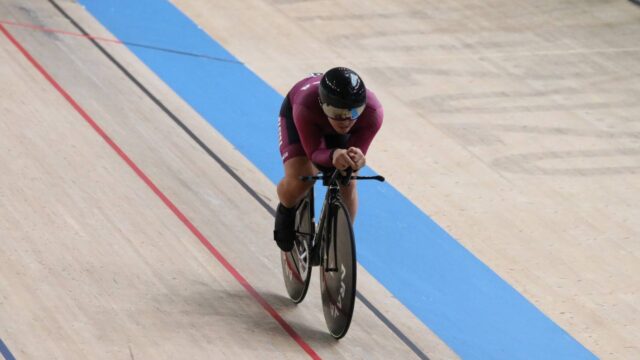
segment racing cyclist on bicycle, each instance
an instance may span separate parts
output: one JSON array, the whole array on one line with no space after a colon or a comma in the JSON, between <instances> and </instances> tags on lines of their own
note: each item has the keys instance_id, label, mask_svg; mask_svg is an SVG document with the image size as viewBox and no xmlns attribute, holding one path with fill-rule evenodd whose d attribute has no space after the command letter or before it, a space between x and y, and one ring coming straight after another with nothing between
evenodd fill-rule
<instances>
[{"instance_id":1,"label":"racing cyclist on bicycle","mask_svg":"<svg viewBox=\"0 0 640 360\"><path fill-rule=\"evenodd\" d=\"M352 70L344 67L335 67L322 74L315 74L296 83L286 96L281 107L279 118L279 143L285 174L277 187L277 194L280 202L276 212L274 238L280 249L287 252L292 249L295 237L295 208L314 184L311 182L303 182L299 177L315 175L319 169L325 171L332 168L343 170L350 168L357 171L365 165L366 161L365 155L383 120L383 110L373 91L367 90L359 75ZM352 181L346 186L341 186L340 191L353 221L357 211L357 199L356 182Z\"/></svg>"}]
</instances>

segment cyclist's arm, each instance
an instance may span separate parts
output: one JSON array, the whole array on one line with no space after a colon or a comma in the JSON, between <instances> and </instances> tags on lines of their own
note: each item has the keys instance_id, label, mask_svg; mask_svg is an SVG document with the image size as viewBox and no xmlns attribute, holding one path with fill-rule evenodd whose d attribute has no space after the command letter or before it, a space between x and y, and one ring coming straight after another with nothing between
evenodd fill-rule
<instances>
[{"instance_id":1,"label":"cyclist's arm","mask_svg":"<svg viewBox=\"0 0 640 360\"><path fill-rule=\"evenodd\" d=\"M384 114L381 106L376 109L374 110L372 114L366 118L358 120L358 122L362 120L364 124L353 132L348 142L348 147L358 147L365 156L373 139L381 127Z\"/></svg>"},{"instance_id":2,"label":"cyclist's arm","mask_svg":"<svg viewBox=\"0 0 640 360\"><path fill-rule=\"evenodd\" d=\"M301 143L307 156L312 162L321 166L329 168L333 166L331 156L332 151L322 146L323 142L323 136L318 124L313 121L315 117L312 113L303 106L295 106L293 112L294 122L299 134Z\"/></svg>"}]
</instances>

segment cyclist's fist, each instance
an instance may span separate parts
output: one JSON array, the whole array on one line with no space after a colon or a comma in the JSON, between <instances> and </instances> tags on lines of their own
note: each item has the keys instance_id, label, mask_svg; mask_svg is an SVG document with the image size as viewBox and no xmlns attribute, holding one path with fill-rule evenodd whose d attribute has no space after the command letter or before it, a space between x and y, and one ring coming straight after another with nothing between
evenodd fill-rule
<instances>
[{"instance_id":1,"label":"cyclist's fist","mask_svg":"<svg viewBox=\"0 0 640 360\"><path fill-rule=\"evenodd\" d=\"M355 170L357 170L357 166L355 162L351 158L346 149L337 149L333 152L333 156L332 160L333 166L340 170L344 170L350 167Z\"/></svg>"},{"instance_id":2,"label":"cyclist's fist","mask_svg":"<svg viewBox=\"0 0 640 360\"><path fill-rule=\"evenodd\" d=\"M364 155L360 149L356 147L349 147L351 148L347 149L347 153L356 166L353 170L358 170L365 166L366 160Z\"/></svg>"}]
</instances>

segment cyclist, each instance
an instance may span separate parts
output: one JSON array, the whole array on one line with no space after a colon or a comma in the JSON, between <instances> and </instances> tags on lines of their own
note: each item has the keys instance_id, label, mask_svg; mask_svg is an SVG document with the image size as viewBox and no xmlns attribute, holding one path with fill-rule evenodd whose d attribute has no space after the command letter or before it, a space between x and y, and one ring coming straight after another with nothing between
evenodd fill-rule
<instances>
[{"instance_id":1,"label":"cyclist","mask_svg":"<svg viewBox=\"0 0 640 360\"><path fill-rule=\"evenodd\" d=\"M301 181L300 176L316 175L319 169L325 171L332 168L343 170L350 168L357 171L365 165L367 151L383 120L383 110L374 93L367 89L359 75L352 70L344 67L335 67L322 74L314 74L296 83L286 96L281 107L279 118L279 142L285 175L276 188L280 203L277 208L275 222L274 239L281 250L288 251L292 249L295 237L294 225L296 205L301 201L314 183ZM352 181L346 186L341 186L340 191L353 221L357 211L357 201L356 182Z\"/></svg>"}]
</instances>

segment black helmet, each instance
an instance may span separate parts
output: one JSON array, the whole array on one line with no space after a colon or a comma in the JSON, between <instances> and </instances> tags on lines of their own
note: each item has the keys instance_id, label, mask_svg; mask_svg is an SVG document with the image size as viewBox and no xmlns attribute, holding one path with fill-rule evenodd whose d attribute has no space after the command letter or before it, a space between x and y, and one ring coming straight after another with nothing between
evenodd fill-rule
<instances>
[{"instance_id":1,"label":"black helmet","mask_svg":"<svg viewBox=\"0 0 640 360\"><path fill-rule=\"evenodd\" d=\"M347 118L356 119L364 110L366 103L366 88L360 76L352 70L344 67L337 67L329 70L324 74L320 82L319 89L320 102L323 110L328 117L342 119Z\"/></svg>"}]
</instances>

